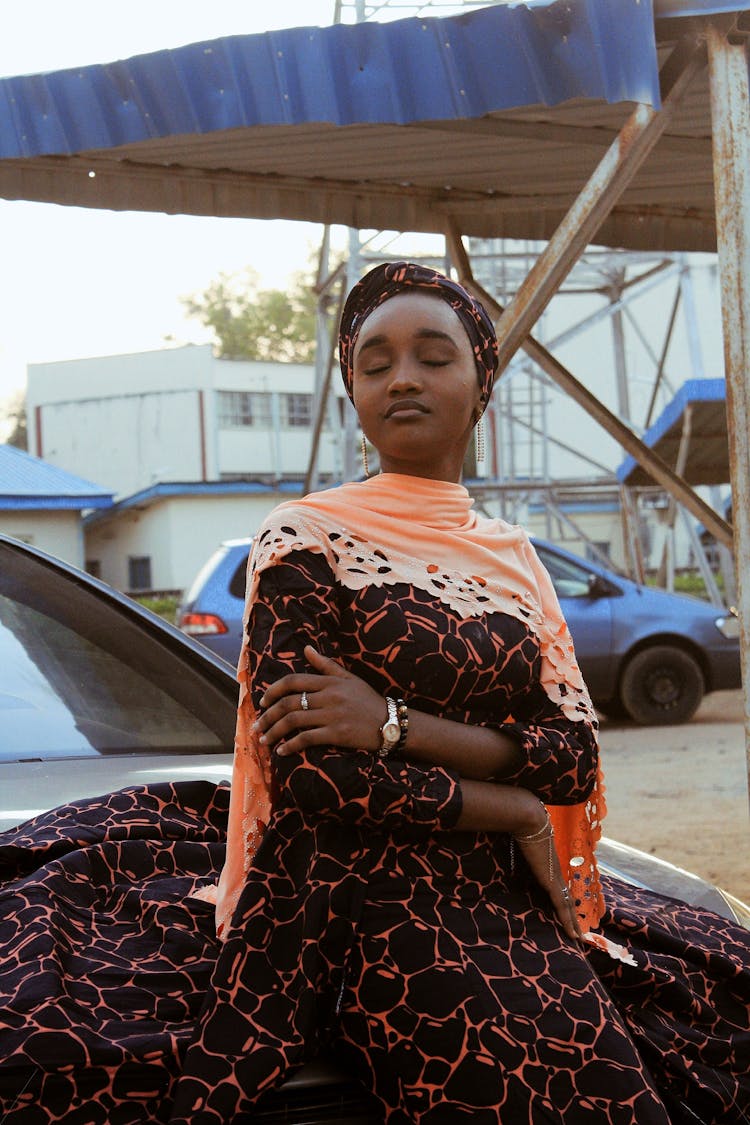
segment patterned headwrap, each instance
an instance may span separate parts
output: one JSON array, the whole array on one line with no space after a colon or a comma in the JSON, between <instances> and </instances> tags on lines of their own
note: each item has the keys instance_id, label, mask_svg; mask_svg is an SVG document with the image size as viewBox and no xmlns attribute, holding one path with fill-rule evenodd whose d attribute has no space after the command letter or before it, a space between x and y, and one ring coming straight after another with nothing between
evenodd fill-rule
<instances>
[{"instance_id":1,"label":"patterned headwrap","mask_svg":"<svg viewBox=\"0 0 750 1125\"><path fill-rule=\"evenodd\" d=\"M376 266L353 287L345 303L339 333L339 354L342 373L347 393L353 402L353 356L359 333L367 317L385 301L409 289L421 290L438 296L449 304L463 325L472 347L481 393L481 403L483 411L490 397L497 368L498 346L493 323L483 306L458 283L430 268L407 262L395 262Z\"/></svg>"}]
</instances>

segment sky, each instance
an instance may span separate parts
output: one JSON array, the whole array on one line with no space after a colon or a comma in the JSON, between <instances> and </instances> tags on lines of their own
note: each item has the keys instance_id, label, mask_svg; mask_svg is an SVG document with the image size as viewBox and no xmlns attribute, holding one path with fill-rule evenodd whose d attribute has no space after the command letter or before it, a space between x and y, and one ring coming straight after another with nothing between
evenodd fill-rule
<instances>
[{"instance_id":1,"label":"sky","mask_svg":"<svg viewBox=\"0 0 750 1125\"><path fill-rule=\"evenodd\" d=\"M178 343L205 343L210 335L198 321L186 319L180 297L203 291L220 273L237 273L250 266L259 273L263 287L282 287L291 274L304 267L319 245L321 229L313 224L111 212L0 199L0 410L26 383L26 364L159 348L168 340ZM250 0L132 0L122 6L95 0L28 0L0 5L0 77L107 61L226 35L261 32L284 27L332 23L334 0L277 0L271 4ZM344 10L346 19L354 19L354 3Z\"/></svg>"}]
</instances>

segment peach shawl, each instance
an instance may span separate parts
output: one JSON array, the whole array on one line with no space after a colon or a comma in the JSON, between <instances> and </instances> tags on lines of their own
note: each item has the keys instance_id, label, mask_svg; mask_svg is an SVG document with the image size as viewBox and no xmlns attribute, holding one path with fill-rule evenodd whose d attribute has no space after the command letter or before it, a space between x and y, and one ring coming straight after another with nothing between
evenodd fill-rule
<instances>
[{"instance_id":1,"label":"peach shawl","mask_svg":"<svg viewBox=\"0 0 750 1125\"><path fill-rule=\"evenodd\" d=\"M596 723L595 714L575 659L571 639L548 575L522 528L475 514L468 491L461 485L394 474L381 474L363 482L348 484L278 506L258 531L248 565L246 618L254 601L261 572L294 550L311 550L326 555L339 582L351 589L405 582L430 592L465 618L501 610L523 619L540 641L542 660L541 682L548 695L570 721ZM243 645L238 671L240 689L226 861L217 889L205 889L201 897L217 900L217 931L222 934L230 920L247 873L272 811L269 754L252 732L254 715ZM602 777L586 802L574 806L550 807L561 869L570 886L584 930L598 924L603 905L594 851L604 812Z\"/></svg>"}]
</instances>

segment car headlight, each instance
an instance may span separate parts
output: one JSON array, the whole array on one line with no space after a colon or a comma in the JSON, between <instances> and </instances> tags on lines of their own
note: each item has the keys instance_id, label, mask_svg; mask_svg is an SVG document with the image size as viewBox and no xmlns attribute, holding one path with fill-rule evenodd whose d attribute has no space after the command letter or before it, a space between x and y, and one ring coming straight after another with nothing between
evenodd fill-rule
<instances>
[{"instance_id":1,"label":"car headlight","mask_svg":"<svg viewBox=\"0 0 750 1125\"><path fill-rule=\"evenodd\" d=\"M739 619L736 610L731 609L728 613L715 619L715 624L717 628L727 639L739 639Z\"/></svg>"}]
</instances>

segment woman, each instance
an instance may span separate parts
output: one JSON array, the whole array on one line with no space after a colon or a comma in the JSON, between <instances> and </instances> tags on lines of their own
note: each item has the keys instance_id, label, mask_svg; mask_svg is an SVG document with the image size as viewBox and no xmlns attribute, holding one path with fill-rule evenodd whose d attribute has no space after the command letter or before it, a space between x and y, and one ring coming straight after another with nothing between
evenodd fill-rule
<instances>
[{"instance_id":1,"label":"woman","mask_svg":"<svg viewBox=\"0 0 750 1125\"><path fill-rule=\"evenodd\" d=\"M251 559L227 858L218 889L217 926L223 945L205 1005L200 1034L187 1056L172 1121L229 1122L292 1068L324 1048L373 1089L389 1123L592 1122L655 1125L680 1120L742 1120L747 1102L747 1015L739 989L743 937L722 922L695 970L681 930L701 924L690 912L643 922L637 892L611 927L619 920L633 953L593 933L604 909L593 852L603 808L597 773L596 721L550 581L521 529L476 516L459 480L467 446L490 396L498 354L491 320L464 289L432 270L400 262L374 268L350 294L342 318L340 353L344 381L366 435L379 454L382 475L280 506L259 530ZM657 938L666 951L655 956L637 947Z\"/></svg>"}]
</instances>

